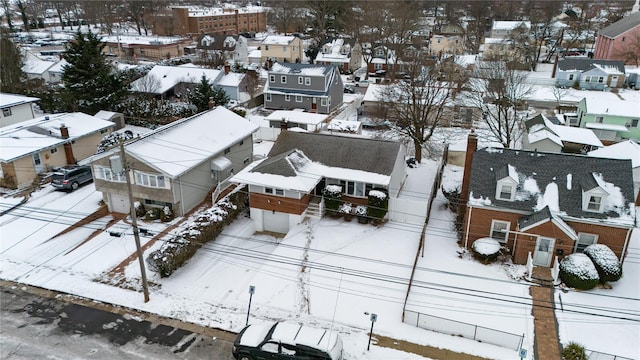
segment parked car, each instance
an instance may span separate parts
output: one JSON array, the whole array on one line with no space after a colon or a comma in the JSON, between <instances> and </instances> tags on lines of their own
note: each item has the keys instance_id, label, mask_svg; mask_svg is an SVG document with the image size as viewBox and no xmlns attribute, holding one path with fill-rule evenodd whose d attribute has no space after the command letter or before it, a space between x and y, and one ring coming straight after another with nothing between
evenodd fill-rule
<instances>
[{"instance_id":1,"label":"parked car","mask_svg":"<svg viewBox=\"0 0 640 360\"><path fill-rule=\"evenodd\" d=\"M244 360L272 359L277 360L343 360L343 346L342 341L338 334L334 332L310 327L290 322L278 322L274 324L247 325L237 336L232 347L232 354L235 359Z\"/></svg>"},{"instance_id":2,"label":"parked car","mask_svg":"<svg viewBox=\"0 0 640 360\"><path fill-rule=\"evenodd\" d=\"M358 80L360 81L356 81L355 84L356 87L366 87L368 86L370 82L366 80Z\"/></svg>"},{"instance_id":3,"label":"parked car","mask_svg":"<svg viewBox=\"0 0 640 360\"><path fill-rule=\"evenodd\" d=\"M83 166L68 166L56 168L52 176L51 185L58 189L71 191L75 190L81 185L93 181L91 166L81 165Z\"/></svg>"},{"instance_id":4,"label":"parked car","mask_svg":"<svg viewBox=\"0 0 640 360\"><path fill-rule=\"evenodd\" d=\"M346 86L345 85L343 93L344 92L345 93L354 94L355 92L355 91L354 87L350 86Z\"/></svg>"}]
</instances>

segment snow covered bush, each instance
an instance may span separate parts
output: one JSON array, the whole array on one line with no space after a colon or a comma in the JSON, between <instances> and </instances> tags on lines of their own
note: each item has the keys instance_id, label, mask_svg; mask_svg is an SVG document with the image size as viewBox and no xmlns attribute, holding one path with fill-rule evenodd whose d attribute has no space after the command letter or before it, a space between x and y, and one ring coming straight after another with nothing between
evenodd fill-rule
<instances>
[{"instance_id":1,"label":"snow covered bush","mask_svg":"<svg viewBox=\"0 0 640 360\"><path fill-rule=\"evenodd\" d=\"M167 206L164 206L160 215L160 220L163 222L167 222L171 221L174 217L174 215L171 209Z\"/></svg>"},{"instance_id":2,"label":"snow covered bush","mask_svg":"<svg viewBox=\"0 0 640 360\"><path fill-rule=\"evenodd\" d=\"M338 211L340 215L342 215L345 220L347 221L351 221L353 216L353 207L351 203L349 202L343 202L340 206Z\"/></svg>"},{"instance_id":3,"label":"snow covered bush","mask_svg":"<svg viewBox=\"0 0 640 360\"><path fill-rule=\"evenodd\" d=\"M481 238L474 241L472 247L472 251L475 257L485 263L491 262L497 259L501 252L501 247L500 243L496 240L491 238Z\"/></svg>"},{"instance_id":4,"label":"snow covered bush","mask_svg":"<svg viewBox=\"0 0 640 360\"><path fill-rule=\"evenodd\" d=\"M161 277L168 277L177 269L186 263L204 243L215 239L223 230L229 224L245 209L247 196L245 187L237 187L236 189L212 206L207 208L202 208L197 211L181 224L179 232L171 239L164 242L160 248L150 253L146 260L150 270L159 273Z\"/></svg>"},{"instance_id":5,"label":"snow covered bush","mask_svg":"<svg viewBox=\"0 0 640 360\"><path fill-rule=\"evenodd\" d=\"M361 205L357 205L353 213L357 216L359 224L360 223L365 224L369 222L368 214L368 210L367 206Z\"/></svg>"},{"instance_id":6,"label":"snow covered bush","mask_svg":"<svg viewBox=\"0 0 640 360\"><path fill-rule=\"evenodd\" d=\"M342 193L342 188L338 185L327 185L323 190L323 195L325 203L326 213L329 215L334 216L338 214L339 208L341 203Z\"/></svg>"},{"instance_id":7,"label":"snow covered bush","mask_svg":"<svg viewBox=\"0 0 640 360\"><path fill-rule=\"evenodd\" d=\"M562 356L562 360L588 360L584 346L574 342L570 342L567 346L563 347Z\"/></svg>"},{"instance_id":8,"label":"snow covered bush","mask_svg":"<svg viewBox=\"0 0 640 360\"><path fill-rule=\"evenodd\" d=\"M597 271L592 261L585 254L579 253L575 253L567 256L560 262L560 269L559 278L569 287L584 290L588 290L594 288L599 283L600 279Z\"/></svg>"},{"instance_id":9,"label":"snow covered bush","mask_svg":"<svg viewBox=\"0 0 640 360\"><path fill-rule=\"evenodd\" d=\"M161 215L161 209L157 208L149 208L146 212L145 217L145 221L152 221L160 219Z\"/></svg>"},{"instance_id":10,"label":"snow covered bush","mask_svg":"<svg viewBox=\"0 0 640 360\"><path fill-rule=\"evenodd\" d=\"M134 206L137 219L142 217L145 216L146 212L146 210L143 204L137 201L135 203L134 201Z\"/></svg>"},{"instance_id":11,"label":"snow covered bush","mask_svg":"<svg viewBox=\"0 0 640 360\"><path fill-rule=\"evenodd\" d=\"M369 191L368 198L368 213L369 217L376 221L380 221L384 218L388 211L388 194L386 190L382 189L374 189Z\"/></svg>"},{"instance_id":12,"label":"snow covered bush","mask_svg":"<svg viewBox=\"0 0 640 360\"><path fill-rule=\"evenodd\" d=\"M595 244L585 247L584 254L590 258L594 265L599 275L601 284L611 281L616 281L620 279L622 275L622 266L615 254L610 248L602 244Z\"/></svg>"}]
</instances>

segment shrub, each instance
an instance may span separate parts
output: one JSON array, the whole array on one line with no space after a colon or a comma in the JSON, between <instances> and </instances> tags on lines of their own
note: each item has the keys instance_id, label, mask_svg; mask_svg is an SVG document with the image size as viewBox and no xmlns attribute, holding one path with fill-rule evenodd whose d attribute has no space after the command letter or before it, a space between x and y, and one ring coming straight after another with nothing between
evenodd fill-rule
<instances>
[{"instance_id":1,"label":"shrub","mask_svg":"<svg viewBox=\"0 0 640 360\"><path fill-rule=\"evenodd\" d=\"M497 259L501 252L501 247L500 243L496 240L491 238L482 238L474 241L472 247L472 251L475 257L485 263L491 262Z\"/></svg>"},{"instance_id":2,"label":"shrub","mask_svg":"<svg viewBox=\"0 0 640 360\"><path fill-rule=\"evenodd\" d=\"M171 221L174 217L174 214L170 208L171 207L166 206L164 207L163 207L160 217L161 222L167 222Z\"/></svg>"},{"instance_id":3,"label":"shrub","mask_svg":"<svg viewBox=\"0 0 640 360\"><path fill-rule=\"evenodd\" d=\"M574 342L570 342L567 346L563 348L562 355L562 360L587 360L588 358L586 354L585 348L579 344Z\"/></svg>"},{"instance_id":4,"label":"shrub","mask_svg":"<svg viewBox=\"0 0 640 360\"><path fill-rule=\"evenodd\" d=\"M216 238L223 230L230 223L243 211L247 196L244 187L239 187L211 207L198 210L184 222L180 232L170 240L165 242L158 250L152 252L146 259L149 269L159 273L161 277L167 277L189 260L203 244Z\"/></svg>"},{"instance_id":5,"label":"shrub","mask_svg":"<svg viewBox=\"0 0 640 360\"><path fill-rule=\"evenodd\" d=\"M369 191L368 198L368 216L377 221L381 221L385 216L388 211L388 192L383 189L374 189Z\"/></svg>"},{"instance_id":6,"label":"shrub","mask_svg":"<svg viewBox=\"0 0 640 360\"><path fill-rule=\"evenodd\" d=\"M237 106L239 107L234 107L231 111L242 117L245 117L247 112L246 108Z\"/></svg>"},{"instance_id":7,"label":"shrub","mask_svg":"<svg viewBox=\"0 0 640 360\"><path fill-rule=\"evenodd\" d=\"M323 190L323 195L325 202L325 206L327 214L333 216L337 215L341 203L342 193L342 188L338 185L327 185Z\"/></svg>"},{"instance_id":8,"label":"shrub","mask_svg":"<svg viewBox=\"0 0 640 360\"><path fill-rule=\"evenodd\" d=\"M339 214L343 216L343 218L347 221L351 221L353 216L353 207L351 203L349 202L344 202L340 205L339 210Z\"/></svg>"},{"instance_id":9,"label":"shrub","mask_svg":"<svg viewBox=\"0 0 640 360\"><path fill-rule=\"evenodd\" d=\"M594 288L600 281L598 273L593 263L585 254L580 253L576 253L566 256L560 263L560 270L559 277L567 286L578 289L587 290Z\"/></svg>"},{"instance_id":10,"label":"shrub","mask_svg":"<svg viewBox=\"0 0 640 360\"><path fill-rule=\"evenodd\" d=\"M158 208L151 208L146 211L145 218L146 221L152 221L160 219L162 210Z\"/></svg>"},{"instance_id":11,"label":"shrub","mask_svg":"<svg viewBox=\"0 0 640 360\"><path fill-rule=\"evenodd\" d=\"M137 218L140 218L146 215L146 210L143 204L139 202L135 201L137 202L134 202L135 213Z\"/></svg>"},{"instance_id":12,"label":"shrub","mask_svg":"<svg viewBox=\"0 0 640 360\"><path fill-rule=\"evenodd\" d=\"M622 275L622 267L614 252L608 247L602 244L594 244L586 247L583 253L591 259L599 275L601 284L611 281L616 281L620 279Z\"/></svg>"}]
</instances>

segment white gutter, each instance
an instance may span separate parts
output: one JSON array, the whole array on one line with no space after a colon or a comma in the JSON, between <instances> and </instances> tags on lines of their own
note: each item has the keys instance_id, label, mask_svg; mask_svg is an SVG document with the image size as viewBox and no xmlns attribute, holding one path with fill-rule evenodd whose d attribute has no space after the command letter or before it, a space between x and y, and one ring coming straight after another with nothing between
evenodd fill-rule
<instances>
[{"instance_id":1,"label":"white gutter","mask_svg":"<svg viewBox=\"0 0 640 360\"><path fill-rule=\"evenodd\" d=\"M468 205L469 210L469 214L466 231L465 240L465 248L468 248L468 239L470 223L471 219L472 211L473 206Z\"/></svg>"}]
</instances>

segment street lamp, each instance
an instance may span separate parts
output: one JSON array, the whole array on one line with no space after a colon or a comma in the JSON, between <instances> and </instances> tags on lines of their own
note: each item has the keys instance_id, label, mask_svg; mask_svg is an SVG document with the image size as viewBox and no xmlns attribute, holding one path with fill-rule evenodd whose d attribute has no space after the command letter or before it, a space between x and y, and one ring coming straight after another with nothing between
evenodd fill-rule
<instances>
[{"instance_id":1,"label":"street lamp","mask_svg":"<svg viewBox=\"0 0 640 360\"><path fill-rule=\"evenodd\" d=\"M370 346L373 330L374 324L377 320L377 314L373 313L370 314L371 327L367 349L368 352L370 350ZM368 311L363 314L368 315L369 315Z\"/></svg>"},{"instance_id":2,"label":"street lamp","mask_svg":"<svg viewBox=\"0 0 640 360\"><path fill-rule=\"evenodd\" d=\"M249 316L250 312L251 303L252 299L252 295L254 294L255 290L255 286L251 285L250 287L249 285L249 292L250 296L249 303L247 311L246 325L248 325Z\"/></svg>"}]
</instances>

